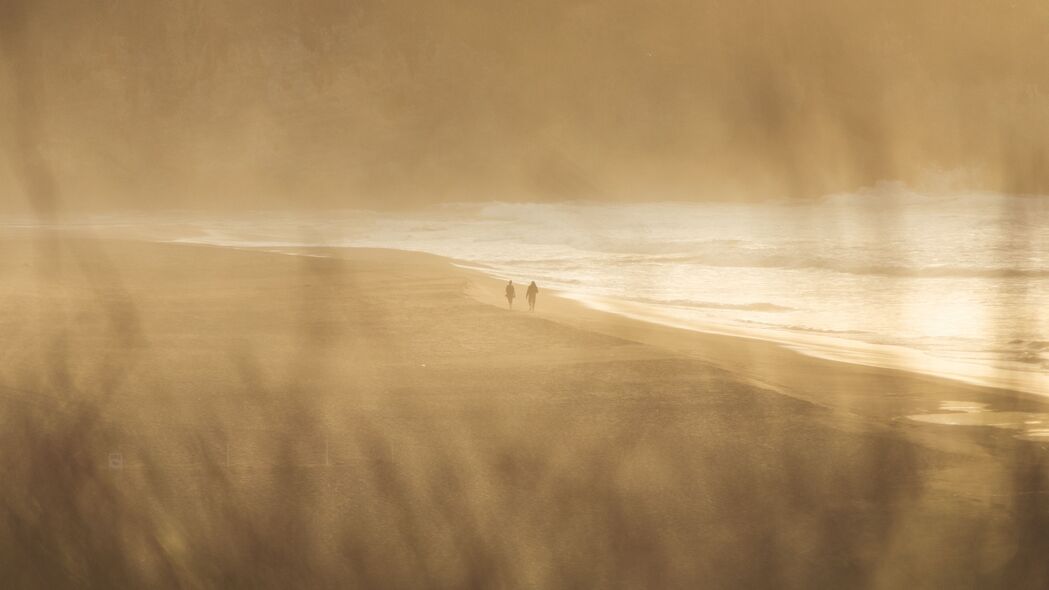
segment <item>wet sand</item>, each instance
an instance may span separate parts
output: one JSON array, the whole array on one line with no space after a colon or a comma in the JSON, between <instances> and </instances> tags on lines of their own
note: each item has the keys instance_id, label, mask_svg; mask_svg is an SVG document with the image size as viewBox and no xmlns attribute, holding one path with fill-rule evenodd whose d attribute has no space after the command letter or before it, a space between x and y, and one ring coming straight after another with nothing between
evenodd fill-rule
<instances>
[{"instance_id":1,"label":"wet sand","mask_svg":"<svg viewBox=\"0 0 1049 590\"><path fill-rule=\"evenodd\" d=\"M828 588L833 587L1045 587L1049 580L1049 483L1045 447L992 428L961 428L901 420L899 416L949 400L970 400L1003 409L1045 411L1038 399L939 379L814 359L764 342L687 332L611 317L541 293L537 313L503 310L498 283L428 255L372 250L308 251L328 258L215 248L18 234L0 239L0 325L7 337L0 348L0 435L3 445L0 568L20 587L580 587Z\"/></svg>"},{"instance_id":2,"label":"wet sand","mask_svg":"<svg viewBox=\"0 0 1049 590\"><path fill-rule=\"evenodd\" d=\"M843 417L857 415L885 422L920 414L930 414L957 406L963 402L968 406L959 411L1042 413L1049 411L1049 398L1026 392L972 384L963 381L895 369L850 363L811 356L773 342L754 338L708 333L656 324L591 309L578 302L547 291L538 310L541 317L583 329L651 345L673 353L711 363L755 384L825 407ZM506 307L503 295L504 281L466 271L471 278L468 294L486 304Z\"/></svg>"}]
</instances>

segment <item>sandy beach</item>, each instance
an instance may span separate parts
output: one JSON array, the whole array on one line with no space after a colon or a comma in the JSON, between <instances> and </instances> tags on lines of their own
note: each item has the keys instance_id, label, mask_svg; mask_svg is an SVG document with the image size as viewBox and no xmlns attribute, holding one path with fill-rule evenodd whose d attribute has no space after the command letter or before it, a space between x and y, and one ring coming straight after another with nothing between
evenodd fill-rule
<instances>
[{"instance_id":1,"label":"sandy beach","mask_svg":"<svg viewBox=\"0 0 1049 590\"><path fill-rule=\"evenodd\" d=\"M896 371L815 359L767 342L679 330L611 316L541 291L536 313L505 309L499 282L434 256L386 250L315 249L281 253L201 246L96 240L62 233L9 232L0 239L0 433L4 451L1 458L0 569L13 587L593 588L1043 588L1049 585L1049 454L1045 444L1018 440L1005 428L924 425L905 416L932 412L951 399L987 404L1001 411L1046 412L1046 403L1033 396Z\"/></svg>"}]
</instances>

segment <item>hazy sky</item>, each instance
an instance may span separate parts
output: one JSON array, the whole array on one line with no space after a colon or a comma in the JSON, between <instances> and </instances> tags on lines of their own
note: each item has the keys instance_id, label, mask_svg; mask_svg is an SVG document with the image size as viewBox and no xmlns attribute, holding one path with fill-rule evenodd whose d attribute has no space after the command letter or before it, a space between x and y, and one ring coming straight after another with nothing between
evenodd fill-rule
<instances>
[{"instance_id":1,"label":"hazy sky","mask_svg":"<svg viewBox=\"0 0 1049 590\"><path fill-rule=\"evenodd\" d=\"M966 170L963 181L1010 192L1049 192L1049 4L1043 0L798 0L411 1L403 0L0 0L0 147L0 210L20 209L29 197L64 209L285 206L377 206L480 199L689 199L809 196L895 178L918 183L936 171Z\"/></svg>"}]
</instances>

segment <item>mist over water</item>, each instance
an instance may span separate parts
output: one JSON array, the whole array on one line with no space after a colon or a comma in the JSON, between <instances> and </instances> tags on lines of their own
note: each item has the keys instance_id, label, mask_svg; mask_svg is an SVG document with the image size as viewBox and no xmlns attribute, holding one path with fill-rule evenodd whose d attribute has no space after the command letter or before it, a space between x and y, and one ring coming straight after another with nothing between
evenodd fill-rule
<instances>
[{"instance_id":1,"label":"mist over water","mask_svg":"<svg viewBox=\"0 0 1049 590\"><path fill-rule=\"evenodd\" d=\"M94 218L91 224L152 239L241 247L279 248L296 246L375 247L422 251L447 256L496 276L536 282L594 307L654 322L771 339L813 355L874 365L896 367L1049 394L1049 198L973 194L934 196L918 194L898 185L884 185L870 190L801 203L507 204L452 204L405 212L346 211L322 215L262 213L202 219L189 212L133 219L125 217Z\"/></svg>"}]
</instances>

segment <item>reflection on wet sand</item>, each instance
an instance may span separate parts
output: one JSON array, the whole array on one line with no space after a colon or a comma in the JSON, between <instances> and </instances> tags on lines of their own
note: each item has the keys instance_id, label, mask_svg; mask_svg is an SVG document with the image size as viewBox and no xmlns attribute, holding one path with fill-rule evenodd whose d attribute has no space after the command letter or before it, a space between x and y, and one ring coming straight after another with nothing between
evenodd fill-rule
<instances>
[{"instance_id":1,"label":"reflection on wet sand","mask_svg":"<svg viewBox=\"0 0 1049 590\"><path fill-rule=\"evenodd\" d=\"M995 411L988 403L960 401L945 401L940 404L940 408L944 413L919 414L908 416L910 420L924 423L957 426L972 426L991 427L1016 431L1015 438L1038 442L1049 442L1049 413L1043 413L1016 411Z\"/></svg>"}]
</instances>

